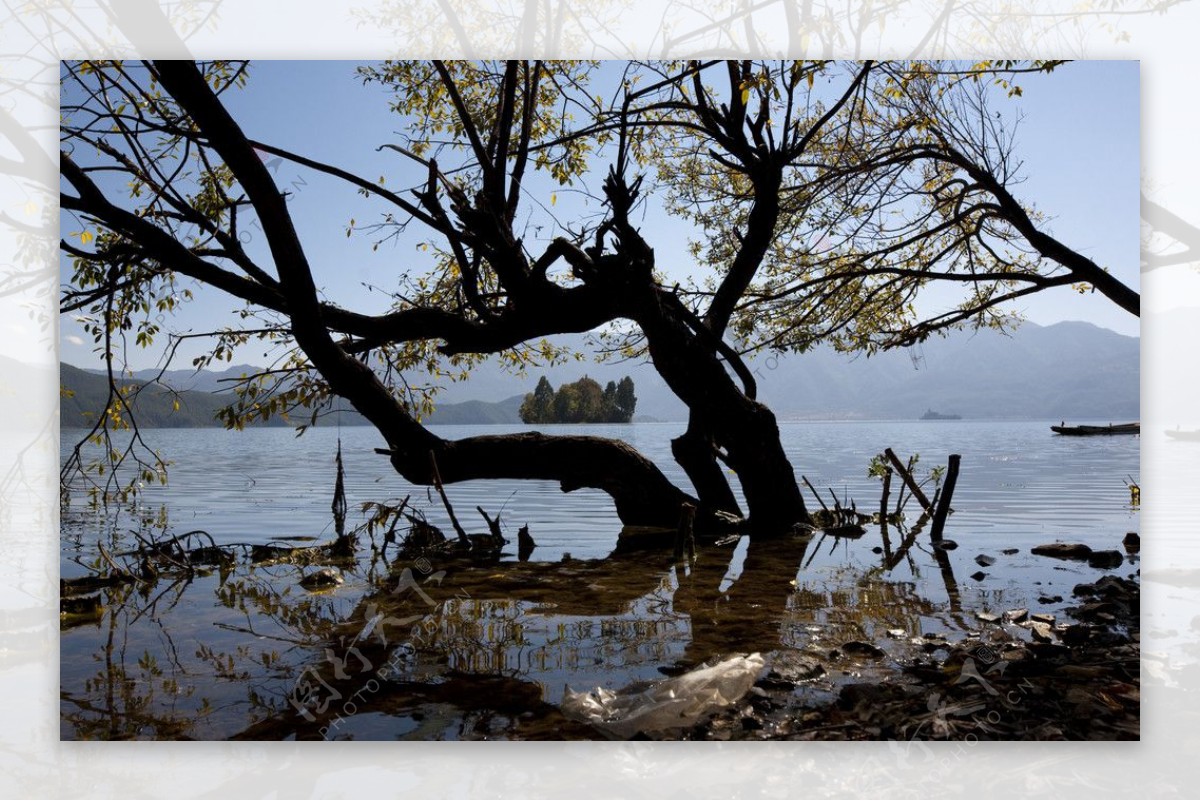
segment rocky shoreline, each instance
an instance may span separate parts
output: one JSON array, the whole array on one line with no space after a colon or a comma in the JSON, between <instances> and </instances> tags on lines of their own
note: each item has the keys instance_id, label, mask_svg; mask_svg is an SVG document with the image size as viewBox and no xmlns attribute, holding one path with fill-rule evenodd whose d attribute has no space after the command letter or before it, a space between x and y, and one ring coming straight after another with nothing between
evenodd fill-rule
<instances>
[{"instance_id":1,"label":"rocky shoreline","mask_svg":"<svg viewBox=\"0 0 1200 801\"><path fill-rule=\"evenodd\" d=\"M985 740L1136 740L1140 738L1140 582L1137 572L1125 578L1109 574L1094 582L1077 584L1072 594L1077 605L1066 608L1071 623L1058 623L1052 616L1017 610L981 622L980 630L955 643L936 635L914 638L915 653L898 676L880 681L843 683L834 691L820 661L774 653L770 669L739 703L684 733L684 739L723 740L797 739L802 740L980 741ZM862 664L879 657L880 650L864 643L844 645L841 652Z\"/></svg>"}]
</instances>

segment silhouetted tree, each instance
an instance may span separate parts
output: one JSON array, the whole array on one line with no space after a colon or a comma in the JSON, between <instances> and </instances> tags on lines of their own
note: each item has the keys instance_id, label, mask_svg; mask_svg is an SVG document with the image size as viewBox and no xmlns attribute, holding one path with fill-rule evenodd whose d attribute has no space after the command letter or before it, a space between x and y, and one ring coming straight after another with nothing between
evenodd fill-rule
<instances>
[{"instance_id":1,"label":"silhouetted tree","mask_svg":"<svg viewBox=\"0 0 1200 801\"><path fill-rule=\"evenodd\" d=\"M420 387L403 379L407 370L462 370L489 353L526 368L553 352L535 343L554 334L608 329L632 332L625 350L644 353L689 411L688 431L671 446L706 512L737 509L726 468L740 481L754 533L779 534L808 516L773 413L762 403L739 351L760 347L803 350L824 338L852 348L893 347L951 326L1002 322L997 305L1052 286L1092 287L1135 314L1139 298L1102 267L1050 235L1014 190L1020 179L1010 130L995 121L986 104L1021 72L1048 70L1054 63L1012 64L777 62L744 60L630 64L608 103L591 80L598 66L574 62L387 62L362 68L360 76L385 88L401 121L400 143L384 142L418 171L369 178L248 135L223 102L249 76L245 64L225 62L63 62L60 157L65 231L84 229L60 246L73 260L60 305L64 313L83 313L110 366L125 337L146 346L161 332L158 318L186 300L189 283L215 287L244 304L245 326L220 329L199 367L260 339L288 350L280 365L246 381L226 420L232 425L322 404L331 394L347 398L385 437L395 469L412 483L431 483L431 451L446 482L502 477L558 480L565 491L589 485L610 493L624 522L675 525L685 494L627 443L538 433L444 440L419 422ZM377 219L345 229L432 249L432 268L400 260L392 308L378 314L343 308L323 293L284 188L263 159L277 159L342 182L385 207ZM692 253L655 252L652 232L637 225L648 196L698 232ZM965 288L959 306L923 318L915 297L932 281ZM558 186L601 190L591 209L562 224ZM662 283L661 266L691 262L693 277L674 287ZM97 427L131 422L119 400ZM618 407L632 416L634 397L618 388Z\"/></svg>"}]
</instances>

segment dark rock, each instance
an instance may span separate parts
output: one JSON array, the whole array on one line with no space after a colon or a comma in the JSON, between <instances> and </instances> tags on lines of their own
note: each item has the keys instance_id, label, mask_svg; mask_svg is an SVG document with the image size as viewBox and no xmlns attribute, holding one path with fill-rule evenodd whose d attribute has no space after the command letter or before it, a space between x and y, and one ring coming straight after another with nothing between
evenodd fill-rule
<instances>
[{"instance_id":1,"label":"dark rock","mask_svg":"<svg viewBox=\"0 0 1200 801\"><path fill-rule=\"evenodd\" d=\"M993 565L996 560L994 557L984 554L980 554L975 557L975 562L983 567L987 567Z\"/></svg>"},{"instance_id":2,"label":"dark rock","mask_svg":"<svg viewBox=\"0 0 1200 801\"><path fill-rule=\"evenodd\" d=\"M743 730L759 730L763 728L763 724L753 716L746 716L742 718L741 723Z\"/></svg>"},{"instance_id":3,"label":"dark rock","mask_svg":"<svg viewBox=\"0 0 1200 801\"><path fill-rule=\"evenodd\" d=\"M1082 619L1087 619L1096 617L1102 615L1113 615L1118 611L1118 607L1116 603L1109 601L1097 601L1085 604L1074 613L1076 617Z\"/></svg>"},{"instance_id":4,"label":"dark rock","mask_svg":"<svg viewBox=\"0 0 1200 801\"><path fill-rule=\"evenodd\" d=\"M1128 553L1133 554L1140 552L1140 536L1135 532L1128 532L1123 539L1123 545Z\"/></svg>"},{"instance_id":5,"label":"dark rock","mask_svg":"<svg viewBox=\"0 0 1200 801\"><path fill-rule=\"evenodd\" d=\"M879 546L876 546L872 548L872 552L876 554L882 554L883 552L883 548Z\"/></svg>"},{"instance_id":6,"label":"dark rock","mask_svg":"<svg viewBox=\"0 0 1200 801\"><path fill-rule=\"evenodd\" d=\"M1076 559L1085 560L1091 555L1092 549L1084 543L1051 543L1037 546L1031 549L1031 554L1047 556L1063 559Z\"/></svg>"},{"instance_id":7,"label":"dark rock","mask_svg":"<svg viewBox=\"0 0 1200 801\"><path fill-rule=\"evenodd\" d=\"M1103 569L1109 569L1119 567L1124 561L1124 557L1119 551L1113 550L1106 551L1097 551L1092 553L1088 558L1088 562L1091 567Z\"/></svg>"},{"instance_id":8,"label":"dark rock","mask_svg":"<svg viewBox=\"0 0 1200 801\"><path fill-rule=\"evenodd\" d=\"M871 644L859 641L851 641L843 644L842 649L845 653L855 656L876 659L883 658L886 654L883 650Z\"/></svg>"},{"instance_id":9,"label":"dark rock","mask_svg":"<svg viewBox=\"0 0 1200 801\"><path fill-rule=\"evenodd\" d=\"M1042 604L1059 603L1063 601L1063 597L1058 595L1052 596L1040 596L1037 601Z\"/></svg>"},{"instance_id":10,"label":"dark rock","mask_svg":"<svg viewBox=\"0 0 1200 801\"><path fill-rule=\"evenodd\" d=\"M99 595L82 597L60 597L60 615L99 615L102 609L101 599Z\"/></svg>"},{"instance_id":11,"label":"dark rock","mask_svg":"<svg viewBox=\"0 0 1200 801\"><path fill-rule=\"evenodd\" d=\"M1001 551L1002 555L1013 555L1019 553L1020 549L1016 548L1009 548Z\"/></svg>"},{"instance_id":12,"label":"dark rock","mask_svg":"<svg viewBox=\"0 0 1200 801\"><path fill-rule=\"evenodd\" d=\"M982 571L978 571L969 577L978 582L983 580L988 574Z\"/></svg>"},{"instance_id":13,"label":"dark rock","mask_svg":"<svg viewBox=\"0 0 1200 801\"><path fill-rule=\"evenodd\" d=\"M947 539L933 544L933 547L942 550L948 551L957 549L958 545L956 541Z\"/></svg>"},{"instance_id":14,"label":"dark rock","mask_svg":"<svg viewBox=\"0 0 1200 801\"><path fill-rule=\"evenodd\" d=\"M344 580L340 572L332 568L324 568L304 576L299 582L302 587L309 590L314 590L325 589L342 584Z\"/></svg>"},{"instance_id":15,"label":"dark rock","mask_svg":"<svg viewBox=\"0 0 1200 801\"><path fill-rule=\"evenodd\" d=\"M1067 626L1061 634L1061 641L1071 647L1082 645L1088 642L1090 638L1091 632L1089 627L1085 625Z\"/></svg>"},{"instance_id":16,"label":"dark rock","mask_svg":"<svg viewBox=\"0 0 1200 801\"><path fill-rule=\"evenodd\" d=\"M817 659L792 653L784 652L774 659L768 675L788 682L795 683L811 679L824 674L825 670Z\"/></svg>"},{"instance_id":17,"label":"dark rock","mask_svg":"<svg viewBox=\"0 0 1200 801\"><path fill-rule=\"evenodd\" d=\"M1043 642L1034 642L1029 644L1028 649L1038 661L1064 662L1070 658L1070 649L1060 644Z\"/></svg>"},{"instance_id":18,"label":"dark rock","mask_svg":"<svg viewBox=\"0 0 1200 801\"><path fill-rule=\"evenodd\" d=\"M1046 643L1052 641L1051 632L1051 628L1049 624L1043 622L1033 621L1029 625L1032 634L1035 640Z\"/></svg>"}]
</instances>

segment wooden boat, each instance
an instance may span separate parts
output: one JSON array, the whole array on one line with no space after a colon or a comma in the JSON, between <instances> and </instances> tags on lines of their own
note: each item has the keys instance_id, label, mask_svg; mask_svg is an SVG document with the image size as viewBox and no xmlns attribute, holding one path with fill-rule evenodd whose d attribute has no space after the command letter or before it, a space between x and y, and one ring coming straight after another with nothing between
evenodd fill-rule
<instances>
[{"instance_id":1,"label":"wooden boat","mask_svg":"<svg viewBox=\"0 0 1200 801\"><path fill-rule=\"evenodd\" d=\"M1110 424L1106 426L1085 425L1073 426L1060 425L1050 427L1053 432L1061 435L1072 436L1085 436L1131 434L1140 436L1140 423Z\"/></svg>"},{"instance_id":2,"label":"wooden boat","mask_svg":"<svg viewBox=\"0 0 1200 801\"><path fill-rule=\"evenodd\" d=\"M1200 430L1184 430L1177 429L1173 430L1165 430L1167 436L1173 439L1185 441L1200 441Z\"/></svg>"}]
</instances>

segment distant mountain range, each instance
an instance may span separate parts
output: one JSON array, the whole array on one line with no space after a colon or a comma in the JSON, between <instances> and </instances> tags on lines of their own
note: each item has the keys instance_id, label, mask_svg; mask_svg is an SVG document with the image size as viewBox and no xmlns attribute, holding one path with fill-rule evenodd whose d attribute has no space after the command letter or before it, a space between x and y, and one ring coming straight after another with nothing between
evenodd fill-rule
<instances>
[{"instance_id":1,"label":"distant mountain range","mask_svg":"<svg viewBox=\"0 0 1200 801\"><path fill-rule=\"evenodd\" d=\"M783 419L917 419L929 409L970 419L1137 420L1139 416L1139 339L1081 322L1064 322L1046 327L1027 323L1008 336L991 330L955 332L914 347L867 357L841 354L823 346L805 354L761 355L747 361L758 382L759 397ZM637 419L685 420L686 410L649 364L632 362L600 363L577 362L517 376L490 360L477 367L467 381L449 384L440 395L436 412L426 422L432 424L519 423L517 412L523 397L544 373L555 387L588 374L602 384L629 374L636 385ZM161 386L142 393L146 425L178 426L215 425L214 412L227 402L231 380L258 368L241 364L220 372L169 370L158 380L179 392L180 412L173 411L173 394ZM62 383L76 395L62 400L62 426L78 425L85 412L102 409L106 383L101 376L63 364ZM583 337L563 337L554 342L587 351ZM129 380L146 382L159 371L138 371ZM354 424L347 412L341 424Z\"/></svg>"}]
</instances>

